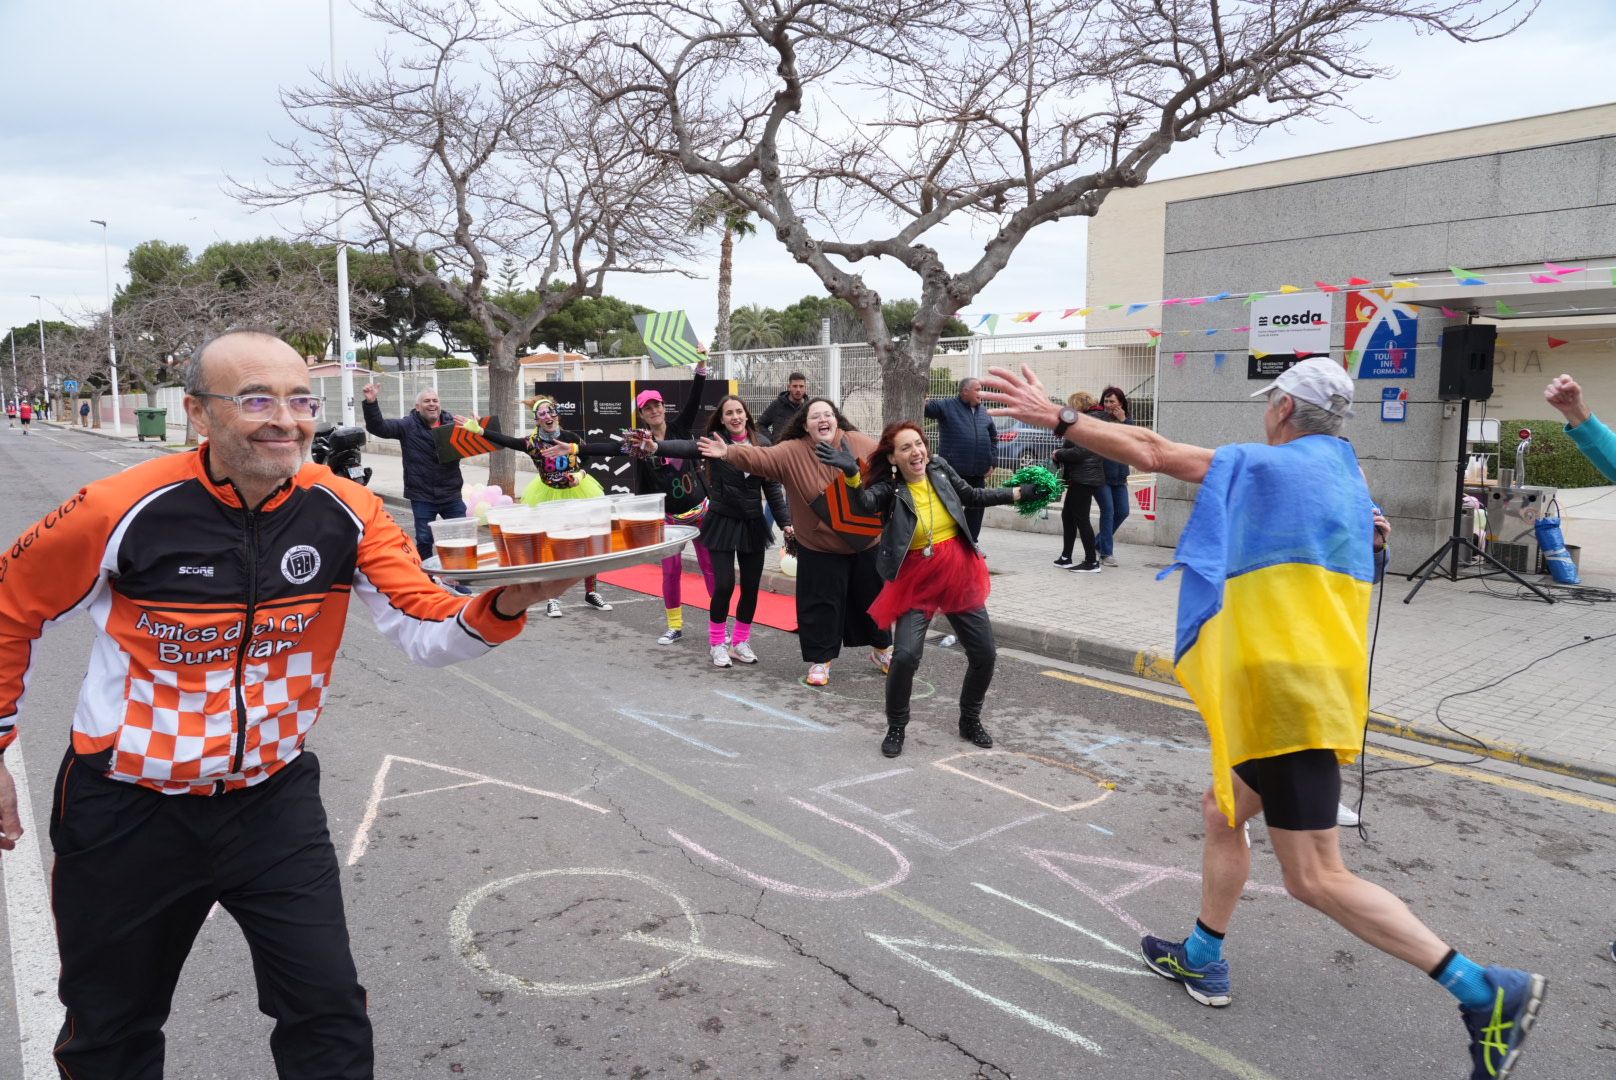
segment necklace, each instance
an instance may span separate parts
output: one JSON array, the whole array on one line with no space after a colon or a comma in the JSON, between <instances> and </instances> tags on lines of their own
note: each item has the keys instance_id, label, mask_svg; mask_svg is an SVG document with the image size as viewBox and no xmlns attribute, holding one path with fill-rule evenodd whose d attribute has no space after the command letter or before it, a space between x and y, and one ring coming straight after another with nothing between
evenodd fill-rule
<instances>
[{"instance_id":1,"label":"necklace","mask_svg":"<svg viewBox=\"0 0 1616 1080\"><path fill-rule=\"evenodd\" d=\"M925 526L927 543L922 550L922 558L930 558L933 554L933 535L935 492L933 490L933 497L927 501L927 509ZM923 475L921 483L923 487L928 482Z\"/></svg>"}]
</instances>

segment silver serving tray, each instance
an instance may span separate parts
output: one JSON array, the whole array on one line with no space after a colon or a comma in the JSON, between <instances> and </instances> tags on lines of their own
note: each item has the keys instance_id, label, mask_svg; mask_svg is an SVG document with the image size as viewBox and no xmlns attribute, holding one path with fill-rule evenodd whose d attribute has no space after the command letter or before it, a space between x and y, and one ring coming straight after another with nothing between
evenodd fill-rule
<instances>
[{"instance_id":1,"label":"silver serving tray","mask_svg":"<svg viewBox=\"0 0 1616 1080\"><path fill-rule=\"evenodd\" d=\"M668 524L664 526L664 540L658 544L577 559L516 566L483 566L475 570L445 570L436 555L423 560L422 566L429 572L471 586L486 586L577 579L645 563L658 562L678 552L683 545L699 536L697 527ZM479 544L479 558L496 555L494 544Z\"/></svg>"}]
</instances>

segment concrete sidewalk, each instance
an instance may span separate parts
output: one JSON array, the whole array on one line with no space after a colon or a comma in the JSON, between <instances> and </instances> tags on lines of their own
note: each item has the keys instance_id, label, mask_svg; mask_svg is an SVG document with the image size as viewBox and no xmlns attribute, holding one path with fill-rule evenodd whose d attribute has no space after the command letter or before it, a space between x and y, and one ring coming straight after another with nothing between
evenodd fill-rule
<instances>
[{"instance_id":1,"label":"concrete sidewalk","mask_svg":"<svg viewBox=\"0 0 1616 1080\"><path fill-rule=\"evenodd\" d=\"M1551 605L1521 597L1507 579L1432 581L1407 605L1408 582L1393 574L1376 598L1379 626L1374 641L1371 703L1375 730L1616 785L1616 602L1564 602ZM989 527L982 536L994 582L989 607L998 643L1032 653L1170 683L1177 594L1177 579L1156 580L1173 553L1152 543L1154 526L1136 512L1119 533L1118 566L1095 574L1074 574L1051 565L1059 550L1059 536L1025 530L1050 524L1016 521L1017 528ZM1616 590L1616 498L1603 498L1613 488L1574 492L1565 499L1567 540L1583 547L1584 584ZM402 460L372 439L363 459L375 471L370 487L386 499L402 505ZM794 592L794 581L778 573L778 550L771 551L765 588ZM1012 512L995 508L989 525L1012 523ZM475 464L465 469L469 483L484 478Z\"/></svg>"}]
</instances>

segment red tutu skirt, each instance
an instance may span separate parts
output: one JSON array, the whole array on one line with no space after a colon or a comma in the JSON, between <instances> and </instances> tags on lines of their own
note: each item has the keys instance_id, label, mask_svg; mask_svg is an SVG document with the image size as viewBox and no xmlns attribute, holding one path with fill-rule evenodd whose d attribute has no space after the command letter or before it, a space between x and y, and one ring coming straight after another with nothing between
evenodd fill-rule
<instances>
[{"instance_id":1,"label":"red tutu skirt","mask_svg":"<svg viewBox=\"0 0 1616 1080\"><path fill-rule=\"evenodd\" d=\"M972 547L956 538L950 538L935 545L931 557L924 556L923 549L908 552L895 580L888 582L869 609L870 618L881 628L889 628L908 611L921 611L929 618L939 613L956 614L983 608L990 593L990 580L985 561Z\"/></svg>"}]
</instances>

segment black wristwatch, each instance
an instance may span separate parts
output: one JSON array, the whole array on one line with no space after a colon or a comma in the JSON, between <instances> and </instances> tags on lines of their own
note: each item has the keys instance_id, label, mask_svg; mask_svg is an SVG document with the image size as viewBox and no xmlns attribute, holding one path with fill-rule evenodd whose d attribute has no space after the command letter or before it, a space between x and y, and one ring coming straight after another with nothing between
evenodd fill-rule
<instances>
[{"instance_id":1,"label":"black wristwatch","mask_svg":"<svg viewBox=\"0 0 1616 1080\"><path fill-rule=\"evenodd\" d=\"M1058 439L1062 438L1069 427L1076 423L1079 417L1077 411L1070 407L1060 409L1058 424L1053 429L1054 436Z\"/></svg>"}]
</instances>

